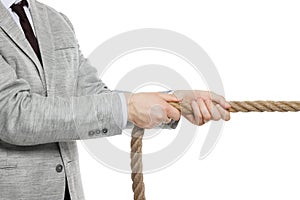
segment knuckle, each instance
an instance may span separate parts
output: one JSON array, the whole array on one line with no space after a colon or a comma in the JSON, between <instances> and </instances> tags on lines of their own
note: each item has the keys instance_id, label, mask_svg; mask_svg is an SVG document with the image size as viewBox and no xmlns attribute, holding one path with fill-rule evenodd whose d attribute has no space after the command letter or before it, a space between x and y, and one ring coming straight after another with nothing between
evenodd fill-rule
<instances>
[{"instance_id":1,"label":"knuckle","mask_svg":"<svg viewBox=\"0 0 300 200\"><path fill-rule=\"evenodd\" d=\"M210 99L206 99L205 102L207 105L211 105L212 104L212 100Z\"/></svg>"},{"instance_id":2,"label":"knuckle","mask_svg":"<svg viewBox=\"0 0 300 200\"><path fill-rule=\"evenodd\" d=\"M173 120L177 121L180 120L180 115L177 115L173 118L176 118Z\"/></svg>"},{"instance_id":3,"label":"knuckle","mask_svg":"<svg viewBox=\"0 0 300 200\"><path fill-rule=\"evenodd\" d=\"M162 121L164 119L163 116L164 115L158 114L156 117L157 121Z\"/></svg>"}]
</instances>

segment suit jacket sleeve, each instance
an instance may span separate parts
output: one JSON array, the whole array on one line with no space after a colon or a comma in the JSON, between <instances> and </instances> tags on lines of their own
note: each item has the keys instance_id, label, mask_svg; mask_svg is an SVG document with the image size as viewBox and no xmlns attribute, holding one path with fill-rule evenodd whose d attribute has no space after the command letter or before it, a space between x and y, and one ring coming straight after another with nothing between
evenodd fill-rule
<instances>
[{"instance_id":1,"label":"suit jacket sleeve","mask_svg":"<svg viewBox=\"0 0 300 200\"><path fill-rule=\"evenodd\" d=\"M0 139L8 143L19 145L32 145L55 142L84 139L121 134L122 130L121 127L122 123L121 104L120 98L116 92L106 92L105 86L100 82L94 83L90 75L86 76L86 80L90 80L90 84L96 84L97 85L95 94L75 97L63 98L55 96L49 97L45 97L32 92L29 84L23 79L18 79L14 70L0 54ZM88 83L83 91L91 91ZM86 69L93 70L91 67ZM91 72L87 74L95 74Z\"/></svg>"},{"instance_id":2,"label":"suit jacket sleeve","mask_svg":"<svg viewBox=\"0 0 300 200\"><path fill-rule=\"evenodd\" d=\"M88 95L97 94L105 92L112 92L98 77L97 75L97 71L94 67L90 65L89 61L85 58L84 57L81 52L79 52L80 58L82 65L80 66L78 79L77 90L77 95L79 96L84 95ZM179 121L172 120L171 122L167 124L163 124L155 128L170 129L175 129L177 126ZM61 14L69 25L72 30L74 31L74 27L73 27L71 22L70 21L65 15L61 13ZM133 128L134 124L132 122L128 121L127 121L125 129L129 129ZM115 91L118 92L127 92L128 94L128 91Z\"/></svg>"}]
</instances>

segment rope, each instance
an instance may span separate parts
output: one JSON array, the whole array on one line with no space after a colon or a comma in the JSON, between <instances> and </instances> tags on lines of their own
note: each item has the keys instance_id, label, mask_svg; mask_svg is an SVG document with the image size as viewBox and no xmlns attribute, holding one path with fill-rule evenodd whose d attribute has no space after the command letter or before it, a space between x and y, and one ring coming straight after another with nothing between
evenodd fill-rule
<instances>
[{"instance_id":1,"label":"rope","mask_svg":"<svg viewBox=\"0 0 300 200\"><path fill-rule=\"evenodd\" d=\"M142 159L142 140L144 133L144 129L139 127L135 126L132 131L131 150L131 167L132 173L131 178L133 182L132 187L134 194L134 200L145 200L145 188L143 180L143 175L142 168L143 170ZM231 107L229 111L234 113L239 112L296 112L300 111L300 101L232 101L228 103L230 103ZM173 106L182 112L188 113L192 113L192 109L189 103L183 101L180 104L175 102L168 102Z\"/></svg>"},{"instance_id":2,"label":"rope","mask_svg":"<svg viewBox=\"0 0 300 200\"><path fill-rule=\"evenodd\" d=\"M131 172L132 170L131 178L133 182L132 187L132 189L134 193L134 200L145 200L145 188L144 186L142 168L143 168L142 159L142 140L144 133L144 129L136 126L135 125L132 131L131 148Z\"/></svg>"}]
</instances>

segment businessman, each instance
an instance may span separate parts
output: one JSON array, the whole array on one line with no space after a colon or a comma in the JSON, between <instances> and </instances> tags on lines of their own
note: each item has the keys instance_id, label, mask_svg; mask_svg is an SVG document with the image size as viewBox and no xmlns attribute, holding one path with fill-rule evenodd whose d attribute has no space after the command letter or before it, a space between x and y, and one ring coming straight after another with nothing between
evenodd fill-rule
<instances>
[{"instance_id":1,"label":"businessman","mask_svg":"<svg viewBox=\"0 0 300 200\"><path fill-rule=\"evenodd\" d=\"M182 115L195 125L201 125L210 120L229 120L230 116L227 110L230 106L223 97L213 93L199 90L191 91L178 90L168 92L136 93L118 92L110 90L97 76L96 71L83 56L79 49L72 25L67 17L52 8L34 0L0 0L0 124L0 200L61 200L65 199L80 200L84 199L81 182L76 141L117 135L121 134L123 129L137 125L143 128L175 128ZM184 101L192 104L193 114L181 113L167 103Z\"/></svg>"}]
</instances>

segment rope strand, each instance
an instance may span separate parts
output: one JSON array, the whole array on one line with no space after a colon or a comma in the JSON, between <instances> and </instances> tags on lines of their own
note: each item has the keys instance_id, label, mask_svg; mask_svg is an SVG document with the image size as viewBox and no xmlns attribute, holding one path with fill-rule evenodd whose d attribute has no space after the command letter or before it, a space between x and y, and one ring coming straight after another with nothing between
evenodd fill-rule
<instances>
[{"instance_id":1,"label":"rope strand","mask_svg":"<svg viewBox=\"0 0 300 200\"><path fill-rule=\"evenodd\" d=\"M143 176L142 151L142 140L144 133L144 129L136 126L135 125L132 131L131 148L131 172L132 170L131 178L133 182L132 185L132 189L134 193L134 200L145 200L145 188L143 180Z\"/></svg>"}]
</instances>

